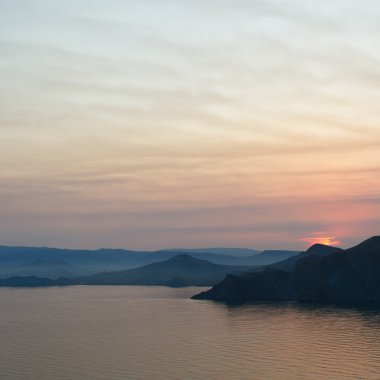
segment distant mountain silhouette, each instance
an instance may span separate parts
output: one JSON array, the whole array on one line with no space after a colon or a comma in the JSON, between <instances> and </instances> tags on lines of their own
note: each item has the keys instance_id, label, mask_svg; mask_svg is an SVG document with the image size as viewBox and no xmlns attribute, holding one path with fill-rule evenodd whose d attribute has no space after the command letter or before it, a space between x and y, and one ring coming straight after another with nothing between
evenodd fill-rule
<instances>
[{"instance_id":1,"label":"distant mountain silhouette","mask_svg":"<svg viewBox=\"0 0 380 380\"><path fill-rule=\"evenodd\" d=\"M203 260L197 259L187 254L180 254L166 261L150 264L139 268L122 271L100 273L74 280L75 283L91 285L148 285L183 286L205 286L214 284L224 278L227 273L239 273L247 267L239 267L220 265Z\"/></svg>"},{"instance_id":2,"label":"distant mountain silhouette","mask_svg":"<svg viewBox=\"0 0 380 380\"><path fill-rule=\"evenodd\" d=\"M187 254L180 254L165 261L146 265L139 268L121 271L103 272L92 275L71 279L61 277L55 280L33 276L13 276L6 279L0 280L0 286L20 287L37 286L55 286L78 285L153 285L177 287L188 286L210 286L220 281L229 273L239 273L247 269L247 267L219 265L203 260L197 259Z\"/></svg>"},{"instance_id":3,"label":"distant mountain silhouette","mask_svg":"<svg viewBox=\"0 0 380 380\"><path fill-rule=\"evenodd\" d=\"M275 269L287 271L291 271L299 260L310 255L314 255L321 256L336 252L342 251L341 248L320 244L314 244L305 252L301 252L300 254L292 256L285 260L276 262L276 263L270 265L270 268Z\"/></svg>"},{"instance_id":4,"label":"distant mountain silhouette","mask_svg":"<svg viewBox=\"0 0 380 380\"><path fill-rule=\"evenodd\" d=\"M233 248L214 247L210 248L181 248L169 249L165 249L165 251L171 251L188 253L192 254L193 253L212 253L216 254L237 257L244 257L256 255L261 253L261 251L245 248Z\"/></svg>"},{"instance_id":5,"label":"distant mountain silhouette","mask_svg":"<svg viewBox=\"0 0 380 380\"><path fill-rule=\"evenodd\" d=\"M19 266L19 271L15 274L18 276L36 276L44 278L57 279L61 277L65 277L70 278L76 277L75 270L71 265L63 261L55 260L33 260L35 261L28 262Z\"/></svg>"},{"instance_id":6,"label":"distant mountain silhouette","mask_svg":"<svg viewBox=\"0 0 380 380\"><path fill-rule=\"evenodd\" d=\"M367 302L380 304L380 237L375 236L352 248L346 250L332 249L320 245L311 247L308 251L292 259L292 265L284 265L285 261L258 272L238 275L227 275L225 279L208 291L195 295L194 299L208 299L230 303L238 303L252 301L266 301L293 300L313 302L341 302L358 303Z\"/></svg>"},{"instance_id":7,"label":"distant mountain silhouette","mask_svg":"<svg viewBox=\"0 0 380 380\"><path fill-rule=\"evenodd\" d=\"M380 250L380 236L374 236L353 247L348 249L347 248L347 252L352 253L356 253L360 252L362 253L366 252L371 252L376 250Z\"/></svg>"},{"instance_id":8,"label":"distant mountain silhouette","mask_svg":"<svg viewBox=\"0 0 380 380\"><path fill-rule=\"evenodd\" d=\"M300 252L299 251L279 250L266 250L259 254L258 254L252 258L252 264L250 265L259 265L264 266L268 265L285 260L289 258L298 256Z\"/></svg>"},{"instance_id":9,"label":"distant mountain silhouette","mask_svg":"<svg viewBox=\"0 0 380 380\"><path fill-rule=\"evenodd\" d=\"M23 275L28 276L37 276L55 279L61 276L73 278L93 274L103 271L116 271L137 268L147 264L164 261L184 252L182 251L167 250L165 251L141 252L119 249L79 250L75 250L40 247L12 247L0 246L0 278ZM239 266L248 266L267 265L284 259L289 256L298 254L298 252L290 251L265 251L261 253L251 250L228 248L224 250L220 248L211 250L218 250L218 254L207 249L195 252L187 251L193 257L206 260L216 264ZM226 254L232 252L255 252L251 255L233 256ZM57 263L66 263L66 267Z\"/></svg>"},{"instance_id":10,"label":"distant mountain silhouette","mask_svg":"<svg viewBox=\"0 0 380 380\"><path fill-rule=\"evenodd\" d=\"M53 286L58 285L57 281L51 279L38 277L34 276L15 276L5 279L0 279L0 286L5 287L38 287Z\"/></svg>"},{"instance_id":11,"label":"distant mountain silhouette","mask_svg":"<svg viewBox=\"0 0 380 380\"><path fill-rule=\"evenodd\" d=\"M324 255L336 252L342 251L342 249L338 247L321 244L317 243L308 248L309 249L305 252L309 254L320 255Z\"/></svg>"}]
</instances>

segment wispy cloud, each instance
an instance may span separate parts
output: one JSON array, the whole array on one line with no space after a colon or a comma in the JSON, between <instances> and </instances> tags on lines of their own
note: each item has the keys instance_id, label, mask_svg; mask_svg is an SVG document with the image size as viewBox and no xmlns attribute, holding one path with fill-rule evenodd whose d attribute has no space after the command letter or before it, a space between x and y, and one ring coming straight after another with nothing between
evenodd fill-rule
<instances>
[{"instance_id":1,"label":"wispy cloud","mask_svg":"<svg viewBox=\"0 0 380 380\"><path fill-rule=\"evenodd\" d=\"M313 1L290 0L286 2L237 0L157 1L145 0L137 2L88 0L82 1L5 1L0 4L0 73L3 79L0 94L0 200L3 212L0 222L0 239L5 243L50 245L157 247L188 245L235 244L256 247L304 247L299 238L321 230L348 245L360 237L375 233L380 216L380 206L376 196L380 185L378 151L380 144L379 112L380 50L378 22L379 4L372 0L362 2L333 0L316 5Z\"/></svg>"}]
</instances>

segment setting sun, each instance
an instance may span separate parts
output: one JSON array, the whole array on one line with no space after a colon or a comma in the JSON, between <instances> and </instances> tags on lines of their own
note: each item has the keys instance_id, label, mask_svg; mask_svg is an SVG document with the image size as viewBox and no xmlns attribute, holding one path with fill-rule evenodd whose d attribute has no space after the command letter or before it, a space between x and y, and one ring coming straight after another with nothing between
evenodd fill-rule
<instances>
[{"instance_id":1,"label":"setting sun","mask_svg":"<svg viewBox=\"0 0 380 380\"><path fill-rule=\"evenodd\" d=\"M313 237L308 237L301 239L301 240L305 242L309 245L320 244L331 246L337 246L341 244L342 243L333 236L327 236L329 237L323 236L315 236Z\"/></svg>"}]
</instances>

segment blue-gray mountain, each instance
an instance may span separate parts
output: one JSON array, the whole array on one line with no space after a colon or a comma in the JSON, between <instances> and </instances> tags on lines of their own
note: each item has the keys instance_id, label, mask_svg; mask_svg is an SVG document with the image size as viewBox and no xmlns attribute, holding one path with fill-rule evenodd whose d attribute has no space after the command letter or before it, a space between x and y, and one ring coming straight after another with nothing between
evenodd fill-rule
<instances>
[{"instance_id":1,"label":"blue-gray mountain","mask_svg":"<svg viewBox=\"0 0 380 380\"><path fill-rule=\"evenodd\" d=\"M0 278L6 278L12 276L35 276L56 279L60 277L73 278L97 273L103 271L117 271L140 267L147 264L164 261L174 257L184 251L166 250L147 252L139 252L120 249L74 250L40 247L12 247L0 246ZM266 251L259 253L253 250L237 248L222 249L218 248L209 248L207 249L200 249L193 252L186 250L187 253L196 258L209 261L216 264L238 266L250 266L267 265L298 254L296 251Z\"/></svg>"},{"instance_id":2,"label":"blue-gray mountain","mask_svg":"<svg viewBox=\"0 0 380 380\"><path fill-rule=\"evenodd\" d=\"M225 279L208 291L195 295L193 299L206 299L230 303L242 303L252 301L274 301L293 300L313 302L325 302L372 303L380 304L380 236L375 236L352 248L346 250L336 249L321 245L312 246L308 251L297 256L267 267L259 271L235 275L227 275Z\"/></svg>"},{"instance_id":3,"label":"blue-gray mountain","mask_svg":"<svg viewBox=\"0 0 380 380\"><path fill-rule=\"evenodd\" d=\"M154 263L138 268L121 271L100 273L90 276L73 280L74 284L99 285L156 285L176 287L187 286L210 286L220 281L228 274L239 273L247 270L247 266L232 266L215 264L208 261L195 258L187 254L181 254L162 262Z\"/></svg>"},{"instance_id":4,"label":"blue-gray mountain","mask_svg":"<svg viewBox=\"0 0 380 380\"><path fill-rule=\"evenodd\" d=\"M149 264L138 268L120 271L106 272L71 279L62 277L55 280L33 276L15 276L5 279L0 279L0 286L17 287L52 286L83 285L152 285L176 287L191 286L210 286L222 280L228 274L240 273L250 268L246 266L231 266L215 264L208 261L195 258L187 254L180 254L165 261Z\"/></svg>"},{"instance_id":5,"label":"blue-gray mountain","mask_svg":"<svg viewBox=\"0 0 380 380\"><path fill-rule=\"evenodd\" d=\"M214 253L226 255L228 256L243 257L256 255L261 253L261 251L245 248L231 248L217 247L214 247L210 248L181 248L167 249L168 251L172 251L188 253L202 252L203 253Z\"/></svg>"}]
</instances>

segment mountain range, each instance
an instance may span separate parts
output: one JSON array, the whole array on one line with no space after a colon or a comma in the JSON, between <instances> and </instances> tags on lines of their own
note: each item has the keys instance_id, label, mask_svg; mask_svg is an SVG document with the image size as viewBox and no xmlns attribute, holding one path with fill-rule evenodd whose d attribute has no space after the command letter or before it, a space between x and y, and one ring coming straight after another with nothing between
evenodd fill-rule
<instances>
[{"instance_id":1,"label":"mountain range","mask_svg":"<svg viewBox=\"0 0 380 380\"><path fill-rule=\"evenodd\" d=\"M214 248L196 249L192 251L187 249L151 251L145 251L141 252L121 249L75 250L41 247L14 247L0 246L0 278L5 278L13 276L35 276L53 279L57 279L60 277L75 278L105 271L117 271L130 269L153 263L167 260L183 253L187 253L195 258L208 261L215 264L237 266L245 266L249 267L267 265L297 255L298 251L265 251L261 252L249 249L235 248Z\"/></svg>"},{"instance_id":2,"label":"mountain range","mask_svg":"<svg viewBox=\"0 0 380 380\"><path fill-rule=\"evenodd\" d=\"M204 251L194 253L183 250L179 252L174 250L140 253L132 251L114 250L82 251L62 250L47 248L18 248L0 247L0 262L17 263L18 274L0 280L0 286L24 286L103 285L139 285L186 286L214 286L208 291L195 295L193 299L205 299L219 301L231 304L255 301L283 301L360 303L367 302L380 304L380 236L375 236L354 247L345 250L316 243L305 252L297 253L290 251L266 251L250 256L233 256ZM82 266L88 271L99 267L107 269L94 273L80 274L55 278L34 275L33 271L43 272L47 266L58 276L60 271L72 274ZM255 265L229 265L213 263L195 256L204 255L221 261L233 259L246 264L250 262L259 263ZM157 260L139 267L119 270L109 270L109 268L119 268L120 263L127 264ZM26 264L19 263L27 259Z\"/></svg>"},{"instance_id":3,"label":"mountain range","mask_svg":"<svg viewBox=\"0 0 380 380\"><path fill-rule=\"evenodd\" d=\"M249 270L248 266L231 266L215 264L208 261L195 258L187 254L182 253L167 260L150 264L137 268L119 271L106 272L106 271L90 275L73 278L61 277L55 280L44 277L32 276L13 276L6 279L0 279L0 286L19 287L54 286L83 285L148 285L178 287L191 286L210 286L222 280L228 274L239 273Z\"/></svg>"},{"instance_id":4,"label":"mountain range","mask_svg":"<svg viewBox=\"0 0 380 380\"><path fill-rule=\"evenodd\" d=\"M219 301L227 303L241 303L253 301L288 301L293 300L307 302L375 303L380 304L380 236L375 236L354 247L344 250L322 245L314 245L307 251L281 262L267 266L257 271L240 274L229 274L222 282L217 284L211 289L194 296L193 299L205 299Z\"/></svg>"},{"instance_id":5,"label":"mountain range","mask_svg":"<svg viewBox=\"0 0 380 380\"><path fill-rule=\"evenodd\" d=\"M247 266L231 266L215 264L208 261L195 258L187 254L180 254L165 261L149 264L138 268L121 271L100 273L73 280L74 284L99 285L155 285L176 287L187 286L210 286L222 280L228 273L239 273L247 270Z\"/></svg>"}]
</instances>

